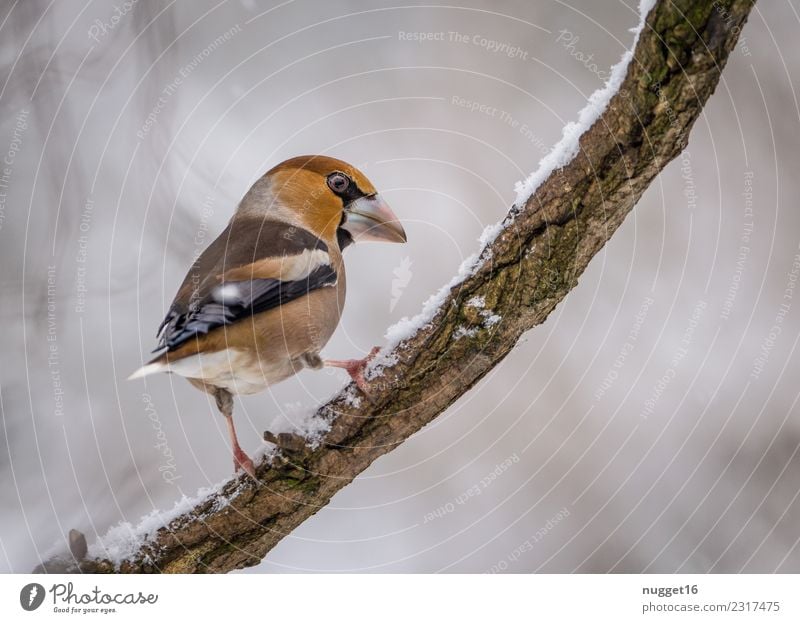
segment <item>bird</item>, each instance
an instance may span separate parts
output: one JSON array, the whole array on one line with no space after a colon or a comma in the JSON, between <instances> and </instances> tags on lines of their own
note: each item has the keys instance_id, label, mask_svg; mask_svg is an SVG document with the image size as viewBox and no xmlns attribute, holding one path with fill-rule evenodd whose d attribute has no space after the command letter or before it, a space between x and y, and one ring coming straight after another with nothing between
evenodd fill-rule
<instances>
[{"instance_id":1,"label":"bird","mask_svg":"<svg viewBox=\"0 0 800 623\"><path fill-rule=\"evenodd\" d=\"M340 321L346 293L346 277L342 251L352 244L368 241L403 243L408 239L401 223L367 177L353 165L329 156L313 155L293 157L273 167L255 182L241 200L224 230L197 258L188 271L157 333L157 356L130 375L132 380L158 373L172 373L186 378L193 386L211 395L226 422L232 448L235 474L241 469L255 479L255 464L240 446L233 421L233 395L256 394L306 368L317 370L327 366L345 369L361 391L367 393L364 370L377 348L364 358L339 360L323 359L321 353Z\"/></svg>"}]
</instances>

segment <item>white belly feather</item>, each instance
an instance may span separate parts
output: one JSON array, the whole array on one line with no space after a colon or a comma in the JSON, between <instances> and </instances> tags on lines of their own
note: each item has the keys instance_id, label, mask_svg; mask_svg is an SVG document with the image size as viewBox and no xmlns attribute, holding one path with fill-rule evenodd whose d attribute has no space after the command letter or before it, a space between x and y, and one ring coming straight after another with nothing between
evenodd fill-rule
<instances>
[{"instance_id":1,"label":"white belly feather","mask_svg":"<svg viewBox=\"0 0 800 623\"><path fill-rule=\"evenodd\" d=\"M222 351L193 355L167 364L157 363L146 365L130 377L137 378L160 372L170 372L184 377L201 380L211 385L225 389L234 394L253 394L265 390L268 386L281 381L294 374L302 365L295 367L289 359L272 362L260 360L250 352L231 348Z\"/></svg>"}]
</instances>

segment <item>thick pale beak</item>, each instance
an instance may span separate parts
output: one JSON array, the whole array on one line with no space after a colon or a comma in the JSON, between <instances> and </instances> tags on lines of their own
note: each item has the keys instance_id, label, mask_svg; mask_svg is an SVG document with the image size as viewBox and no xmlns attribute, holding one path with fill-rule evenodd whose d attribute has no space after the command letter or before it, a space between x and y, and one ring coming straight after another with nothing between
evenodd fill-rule
<instances>
[{"instance_id":1,"label":"thick pale beak","mask_svg":"<svg viewBox=\"0 0 800 623\"><path fill-rule=\"evenodd\" d=\"M345 208L346 219L342 226L351 234L355 242L370 241L378 241L403 243L407 240L405 231L394 213L378 194L358 198Z\"/></svg>"}]
</instances>

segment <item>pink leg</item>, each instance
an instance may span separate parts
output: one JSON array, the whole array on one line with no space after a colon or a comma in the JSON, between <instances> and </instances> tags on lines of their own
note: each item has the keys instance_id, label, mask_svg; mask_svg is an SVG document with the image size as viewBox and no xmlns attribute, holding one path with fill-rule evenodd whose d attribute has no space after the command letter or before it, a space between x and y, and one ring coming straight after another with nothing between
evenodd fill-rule
<instances>
[{"instance_id":1,"label":"pink leg","mask_svg":"<svg viewBox=\"0 0 800 623\"><path fill-rule=\"evenodd\" d=\"M346 370L359 389L365 394L369 394L365 377L364 376L364 370L369 362L375 357L380 350L380 347L375 346L367 356L362 359L338 360L323 360L324 366L341 368Z\"/></svg>"},{"instance_id":2,"label":"pink leg","mask_svg":"<svg viewBox=\"0 0 800 623\"><path fill-rule=\"evenodd\" d=\"M249 457L240 447L235 430L232 416L226 416L226 420L233 450L234 470L238 471L240 468L255 480L257 480L253 461Z\"/></svg>"},{"instance_id":3,"label":"pink leg","mask_svg":"<svg viewBox=\"0 0 800 623\"><path fill-rule=\"evenodd\" d=\"M255 480L257 480L253 461L249 457L240 447L233 422L233 398L229 391L222 389L216 389L214 394L218 408L225 418L227 425L233 451L234 471L243 470Z\"/></svg>"}]
</instances>

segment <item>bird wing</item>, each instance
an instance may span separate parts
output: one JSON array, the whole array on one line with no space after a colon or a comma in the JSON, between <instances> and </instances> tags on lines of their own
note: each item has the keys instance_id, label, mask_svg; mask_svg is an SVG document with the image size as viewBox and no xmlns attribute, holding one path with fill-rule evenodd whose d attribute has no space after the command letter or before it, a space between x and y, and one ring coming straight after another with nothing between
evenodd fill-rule
<instances>
[{"instance_id":1,"label":"bird wing","mask_svg":"<svg viewBox=\"0 0 800 623\"><path fill-rule=\"evenodd\" d=\"M218 327L229 325L258 313L277 307L319 288L337 285L337 275L329 257L327 244L306 230L283 222L251 218L234 219L222 233L198 258L187 275L158 331L159 343L155 351L175 349L191 338L206 334Z\"/></svg>"}]
</instances>

